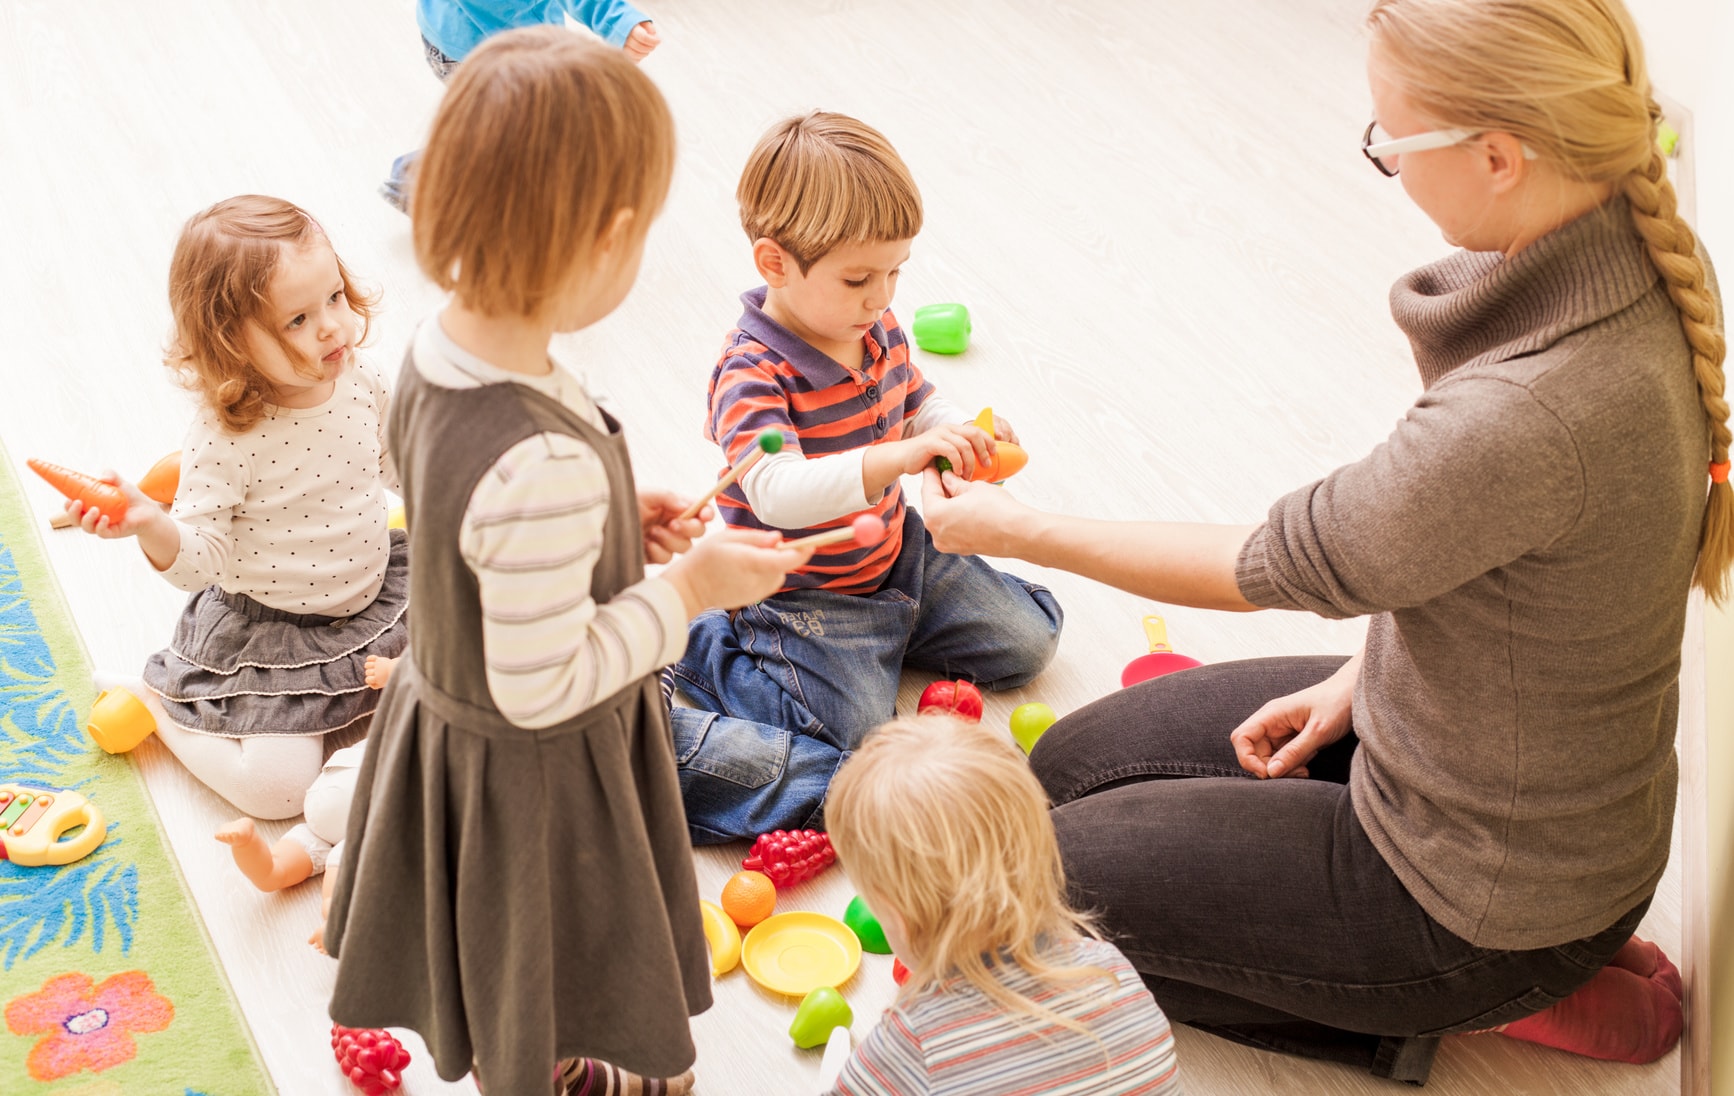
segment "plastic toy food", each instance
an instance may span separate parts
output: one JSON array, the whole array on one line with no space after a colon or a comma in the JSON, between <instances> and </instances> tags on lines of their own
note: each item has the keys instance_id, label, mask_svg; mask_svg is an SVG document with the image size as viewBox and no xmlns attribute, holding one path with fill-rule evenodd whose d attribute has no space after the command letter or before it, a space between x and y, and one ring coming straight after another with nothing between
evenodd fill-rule
<instances>
[{"instance_id":1,"label":"plastic toy food","mask_svg":"<svg viewBox=\"0 0 1734 1096\"><path fill-rule=\"evenodd\" d=\"M848 1026L840 1026L833 1028L822 1057L819 1074L819 1090L828 1091L834 1088L837 1079L851 1054L851 1040Z\"/></svg>"},{"instance_id":2,"label":"plastic toy food","mask_svg":"<svg viewBox=\"0 0 1734 1096\"><path fill-rule=\"evenodd\" d=\"M964 680L945 681L934 681L923 692L918 701L918 714L940 713L952 715L971 723L979 722L983 716L984 704L980 692L972 683Z\"/></svg>"},{"instance_id":3,"label":"plastic toy food","mask_svg":"<svg viewBox=\"0 0 1734 1096\"><path fill-rule=\"evenodd\" d=\"M775 428L767 428L758 434L755 440L756 447L737 465L729 469L706 494L690 505L677 517L677 521L695 517L707 502L714 498L748 471L765 455L779 452L783 446L784 440L781 431Z\"/></svg>"},{"instance_id":4,"label":"plastic toy food","mask_svg":"<svg viewBox=\"0 0 1734 1096\"><path fill-rule=\"evenodd\" d=\"M181 466L181 451L177 450L156 462L137 482L139 491L154 501L165 506L171 506L178 488Z\"/></svg>"},{"instance_id":5,"label":"plastic toy food","mask_svg":"<svg viewBox=\"0 0 1734 1096\"><path fill-rule=\"evenodd\" d=\"M101 811L77 791L39 789L16 784L0 783L0 857L25 866L64 865L88 855L107 838L106 822ZM84 826L80 833L66 840L61 839L63 834L78 826Z\"/></svg>"},{"instance_id":6,"label":"plastic toy food","mask_svg":"<svg viewBox=\"0 0 1734 1096\"><path fill-rule=\"evenodd\" d=\"M1037 741L1057 719L1057 715L1049 705L1037 702L1021 705L1012 712L1010 719L1010 729L1013 737L1026 754L1030 753Z\"/></svg>"},{"instance_id":7,"label":"plastic toy food","mask_svg":"<svg viewBox=\"0 0 1734 1096\"><path fill-rule=\"evenodd\" d=\"M910 975L909 969L904 965L900 959L894 957L892 972L892 976L895 984L901 986L906 983Z\"/></svg>"},{"instance_id":8,"label":"plastic toy food","mask_svg":"<svg viewBox=\"0 0 1734 1096\"><path fill-rule=\"evenodd\" d=\"M118 524L124 517L128 507L125 497L118 487L85 474L51 463L32 458L26 464L42 478L68 498L82 502L86 508L109 518L111 524Z\"/></svg>"},{"instance_id":9,"label":"plastic toy food","mask_svg":"<svg viewBox=\"0 0 1734 1096\"><path fill-rule=\"evenodd\" d=\"M986 464L978 463L970 479L979 482L1001 482L1023 469L1028 464L1028 454L1022 447L1007 441L996 441L994 454ZM991 407L983 410L978 416L974 424L992 437L994 430L994 418ZM953 467L948 459L941 457L935 459L935 466L941 472L953 471Z\"/></svg>"},{"instance_id":10,"label":"plastic toy food","mask_svg":"<svg viewBox=\"0 0 1734 1096\"><path fill-rule=\"evenodd\" d=\"M127 753L156 731L155 718L139 697L124 688L117 687L102 692L95 700L87 725L87 731L93 740L106 752L112 754Z\"/></svg>"},{"instance_id":11,"label":"plastic toy food","mask_svg":"<svg viewBox=\"0 0 1734 1096\"><path fill-rule=\"evenodd\" d=\"M798 1047L808 1049L827 1043L833 1030L839 1027L848 1028L853 1021L852 1009L839 992L831 986L819 986L805 995L789 1028L789 1035Z\"/></svg>"},{"instance_id":12,"label":"plastic toy food","mask_svg":"<svg viewBox=\"0 0 1734 1096\"><path fill-rule=\"evenodd\" d=\"M774 992L798 998L821 986L838 987L847 982L859 967L862 951L858 937L839 920L815 912L797 911L771 916L748 932L742 942L741 964L753 981Z\"/></svg>"},{"instance_id":13,"label":"plastic toy food","mask_svg":"<svg viewBox=\"0 0 1734 1096\"><path fill-rule=\"evenodd\" d=\"M709 945L713 977L720 977L736 967L740 960L742 940L740 932L731 918L717 904L700 899L703 930Z\"/></svg>"},{"instance_id":14,"label":"plastic toy food","mask_svg":"<svg viewBox=\"0 0 1734 1096\"><path fill-rule=\"evenodd\" d=\"M925 352L941 354L957 354L966 349L972 332L972 326L968 309L961 303L942 303L919 306L914 313L911 330L917 346Z\"/></svg>"},{"instance_id":15,"label":"plastic toy food","mask_svg":"<svg viewBox=\"0 0 1734 1096\"><path fill-rule=\"evenodd\" d=\"M856 895L845 909L844 922L857 936L864 951L880 954L891 954L892 950L886 938L882 927L861 896Z\"/></svg>"},{"instance_id":16,"label":"plastic toy food","mask_svg":"<svg viewBox=\"0 0 1734 1096\"><path fill-rule=\"evenodd\" d=\"M331 1030L331 1044L335 1057L347 1078L369 1096L377 1096L398 1089L401 1083L401 1072L411 1059L410 1054L392 1034L382 1029L353 1029L334 1024Z\"/></svg>"},{"instance_id":17,"label":"plastic toy food","mask_svg":"<svg viewBox=\"0 0 1734 1096\"><path fill-rule=\"evenodd\" d=\"M797 831L778 830L758 837L748 855L742 862L742 869L764 873L779 888L793 885L814 877L836 861L836 855L827 834L808 829Z\"/></svg>"},{"instance_id":18,"label":"plastic toy food","mask_svg":"<svg viewBox=\"0 0 1734 1096\"><path fill-rule=\"evenodd\" d=\"M887 529L883 520L875 514L865 513L854 518L850 525L785 542L785 547L824 547L830 545L852 542L859 546L868 546L882 540Z\"/></svg>"},{"instance_id":19,"label":"plastic toy food","mask_svg":"<svg viewBox=\"0 0 1734 1096\"><path fill-rule=\"evenodd\" d=\"M1176 653L1168 643L1165 623L1160 615L1149 615L1142 620L1149 644L1149 653L1138 657L1126 666L1121 675L1122 687L1127 687L1152 678L1202 665L1199 660Z\"/></svg>"},{"instance_id":20,"label":"plastic toy food","mask_svg":"<svg viewBox=\"0 0 1734 1096\"><path fill-rule=\"evenodd\" d=\"M768 918L775 909L776 889L771 879L763 873L755 871L742 871L734 875L725 885L721 894L721 907L736 924L743 928L749 928Z\"/></svg>"}]
</instances>

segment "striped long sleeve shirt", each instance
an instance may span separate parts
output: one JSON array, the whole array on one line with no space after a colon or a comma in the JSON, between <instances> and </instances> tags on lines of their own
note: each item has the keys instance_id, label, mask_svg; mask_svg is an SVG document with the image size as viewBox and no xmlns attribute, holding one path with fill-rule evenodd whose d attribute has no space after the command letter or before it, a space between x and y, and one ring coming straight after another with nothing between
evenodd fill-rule
<instances>
[{"instance_id":1,"label":"striped long sleeve shirt","mask_svg":"<svg viewBox=\"0 0 1734 1096\"><path fill-rule=\"evenodd\" d=\"M677 591L660 577L647 577L600 605L591 596L591 574L600 552L610 498L605 468L590 446L567 434L536 434L507 450L473 488L459 531L461 553L477 580L484 623L482 636L490 694L505 718L532 730L565 721L680 656L687 636L685 607ZM581 384L556 362L547 376L527 377L498 369L454 344L434 318L420 325L414 347L416 367L428 382L458 389L496 383L524 383L563 403L586 420L601 425L601 413Z\"/></svg>"},{"instance_id":2,"label":"striped long sleeve shirt","mask_svg":"<svg viewBox=\"0 0 1734 1096\"><path fill-rule=\"evenodd\" d=\"M889 309L864 337L861 368L846 368L771 319L764 311L765 287L742 294L744 313L727 338L711 377L705 437L720 444L730 468L749 457L762 430L775 429L783 433L783 450L764 459L716 499L722 518L733 527L776 530L791 538L842 526L867 511L885 521L888 535L879 543L863 547L848 543L818 550L808 565L790 577L784 590L819 588L864 595L876 591L899 554L905 501L900 484L894 483L877 498L865 497L861 458L866 448L919 433L943 422L965 422L969 418L938 396L910 359L906 337Z\"/></svg>"},{"instance_id":3,"label":"striped long sleeve shirt","mask_svg":"<svg viewBox=\"0 0 1734 1096\"><path fill-rule=\"evenodd\" d=\"M1042 982L1021 968L1002 963L996 970L1007 987L1086 1027L1088 1036L1056 1024L1014 1016L965 981L958 978L893 1006L855 1049L828 1096L1178 1096L1182 1092L1170 1025L1135 970L1118 949L1102 940L1077 940L1064 944L1050 960L1061 965L1099 966L1110 973L1112 982L1100 979L1061 988Z\"/></svg>"}]
</instances>

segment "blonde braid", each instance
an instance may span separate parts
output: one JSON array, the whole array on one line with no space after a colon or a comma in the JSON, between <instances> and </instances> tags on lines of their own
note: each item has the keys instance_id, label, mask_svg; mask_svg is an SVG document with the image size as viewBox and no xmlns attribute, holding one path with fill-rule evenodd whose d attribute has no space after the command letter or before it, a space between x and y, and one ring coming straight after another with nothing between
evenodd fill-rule
<instances>
[{"instance_id":1,"label":"blonde braid","mask_svg":"<svg viewBox=\"0 0 1734 1096\"><path fill-rule=\"evenodd\" d=\"M1709 424L1712 465L1728 462L1731 436L1723 366L1726 355L1726 341L1693 232L1678 215L1675 195L1661 150L1652 144L1647 162L1625 178L1622 185L1636 229L1644 239L1650 261L1663 278L1670 297L1677 309L1691 354L1696 383ZM1728 570L1734 563L1734 493L1722 468L1722 482L1711 482L1700 539L1700 551L1693 583L1719 604L1729 595Z\"/></svg>"}]
</instances>

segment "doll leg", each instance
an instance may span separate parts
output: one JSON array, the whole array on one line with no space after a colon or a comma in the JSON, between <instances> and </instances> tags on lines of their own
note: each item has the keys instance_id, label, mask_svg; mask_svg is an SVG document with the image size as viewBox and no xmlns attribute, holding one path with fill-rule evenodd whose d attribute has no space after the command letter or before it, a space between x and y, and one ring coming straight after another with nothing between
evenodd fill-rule
<instances>
[{"instance_id":1,"label":"doll leg","mask_svg":"<svg viewBox=\"0 0 1734 1096\"><path fill-rule=\"evenodd\" d=\"M297 839L294 831L269 847L258 832L252 818L242 817L220 828L215 835L217 840L231 847L231 853L238 868L261 891L274 892L297 884L314 875L314 859L303 842Z\"/></svg>"}]
</instances>

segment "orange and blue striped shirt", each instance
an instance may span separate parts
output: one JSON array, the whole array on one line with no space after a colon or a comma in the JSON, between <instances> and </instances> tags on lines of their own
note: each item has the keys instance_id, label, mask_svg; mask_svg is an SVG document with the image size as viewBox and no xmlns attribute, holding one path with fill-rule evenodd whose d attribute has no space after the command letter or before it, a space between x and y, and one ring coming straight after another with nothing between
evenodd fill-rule
<instances>
[{"instance_id":1,"label":"orange and blue striped shirt","mask_svg":"<svg viewBox=\"0 0 1734 1096\"><path fill-rule=\"evenodd\" d=\"M1068 942L1044 958L1061 966L1100 966L1112 977L1063 987L1040 980L1022 967L1003 962L992 970L1006 987L1086 1029L1087 1035L1052 1022L1014 1015L960 977L896 1003L864 1038L844 1066L828 1096L1177 1096L1182 1092L1171 1026L1135 970L1115 946L1095 939Z\"/></svg>"},{"instance_id":2,"label":"orange and blue striped shirt","mask_svg":"<svg viewBox=\"0 0 1734 1096\"><path fill-rule=\"evenodd\" d=\"M763 310L767 290L762 286L741 295L745 311L728 335L710 380L706 438L719 443L731 468L752 453L759 433L770 427L783 431L784 453L813 459L899 439L933 389L910 359L906 337L889 309L864 337L861 368L849 370L774 321ZM847 525L862 512L871 512L886 522L886 538L866 547L849 543L819 549L805 568L789 577L783 591L818 588L851 594L876 592L901 550L905 502L900 484L894 482L868 510L839 515L804 529L777 528L759 520L738 481L717 498L718 509L727 525L750 529L773 529L793 538Z\"/></svg>"}]
</instances>

